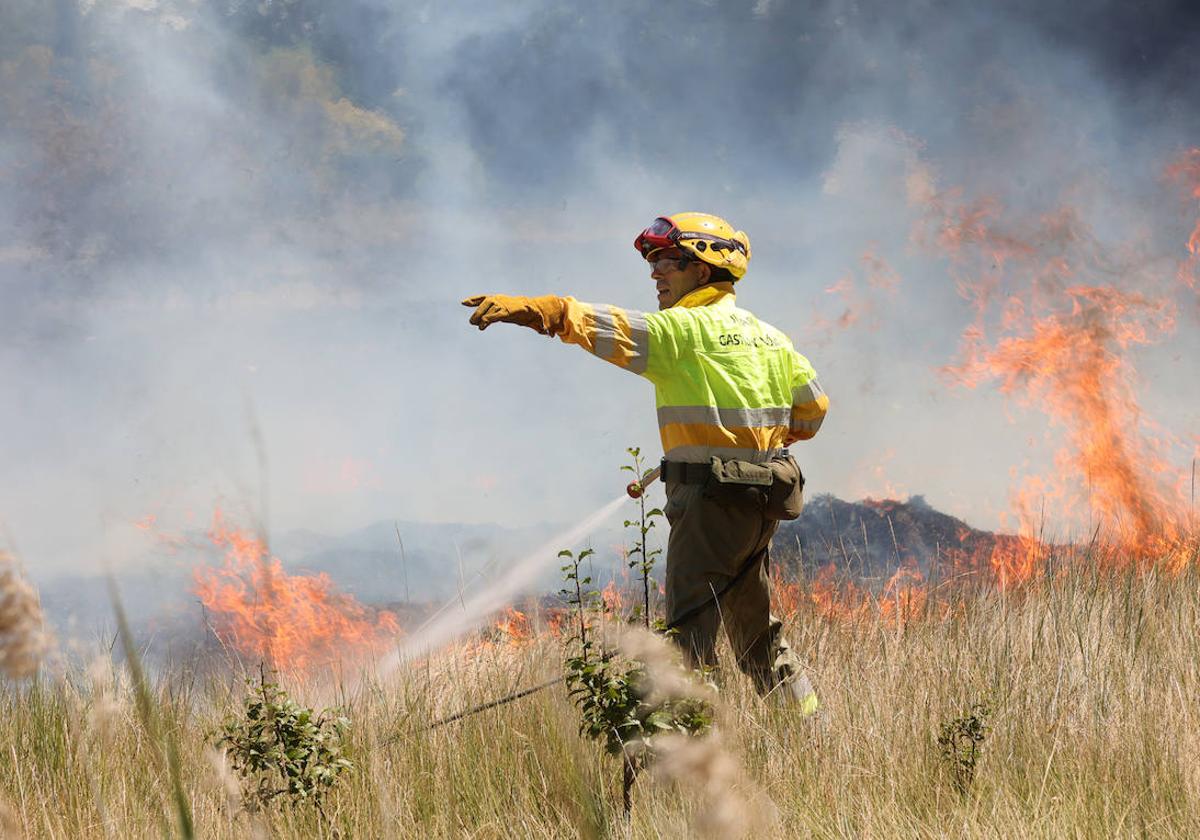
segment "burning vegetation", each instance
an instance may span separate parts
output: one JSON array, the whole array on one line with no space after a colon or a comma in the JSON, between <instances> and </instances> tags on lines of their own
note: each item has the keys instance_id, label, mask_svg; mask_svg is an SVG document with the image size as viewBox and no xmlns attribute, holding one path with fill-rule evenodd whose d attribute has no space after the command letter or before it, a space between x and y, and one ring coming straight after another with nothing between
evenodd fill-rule
<instances>
[{"instance_id":1,"label":"burning vegetation","mask_svg":"<svg viewBox=\"0 0 1200 840\"><path fill-rule=\"evenodd\" d=\"M229 526L218 509L208 535L213 544L225 551L221 567L203 566L194 571L194 589L208 613L208 620L219 641L246 658L262 661L277 669L302 671L383 652L401 631L394 613L365 606L348 594L339 592L327 575L291 574L284 570L280 559L271 555L264 540Z\"/></svg>"},{"instance_id":2,"label":"burning vegetation","mask_svg":"<svg viewBox=\"0 0 1200 840\"><path fill-rule=\"evenodd\" d=\"M960 358L943 369L950 383L972 389L991 381L1020 406L1040 410L1063 435L1048 471L1027 477L1013 492L1013 506L1025 551L996 557L993 567L1001 586L1033 576L1045 554L1041 545L1042 513L1048 506L1059 520L1092 537L1093 559L1106 565L1162 563L1177 572L1189 559L1185 475L1177 466L1188 459L1186 446L1147 417L1138 400L1139 378L1133 360L1134 349L1161 341L1176 329L1176 307L1171 279L1159 274L1136 241L1109 248L1093 235L1082 215L1069 206L1028 220L1010 214L994 199L965 200L955 191L938 191L927 177L912 192L912 201L923 213L915 235L918 243L948 257L960 294L967 300L975 317L963 332ZM1194 150L1177 165L1178 176L1195 180L1200 150ZM1194 261L1197 234L1187 243Z\"/></svg>"}]
</instances>

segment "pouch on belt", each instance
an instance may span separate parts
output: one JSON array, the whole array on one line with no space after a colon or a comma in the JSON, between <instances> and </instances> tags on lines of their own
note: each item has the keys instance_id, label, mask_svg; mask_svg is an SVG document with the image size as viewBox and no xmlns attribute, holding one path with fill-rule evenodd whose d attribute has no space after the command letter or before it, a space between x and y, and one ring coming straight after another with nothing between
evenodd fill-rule
<instances>
[{"instance_id":1,"label":"pouch on belt","mask_svg":"<svg viewBox=\"0 0 1200 840\"><path fill-rule=\"evenodd\" d=\"M756 491L764 500L763 513L768 520L794 520L800 515L803 505L802 491L805 479L794 459L789 455L783 455L763 464L758 464L734 459L724 460L714 456L711 460L712 481L707 484L714 496L724 501L734 502Z\"/></svg>"}]
</instances>

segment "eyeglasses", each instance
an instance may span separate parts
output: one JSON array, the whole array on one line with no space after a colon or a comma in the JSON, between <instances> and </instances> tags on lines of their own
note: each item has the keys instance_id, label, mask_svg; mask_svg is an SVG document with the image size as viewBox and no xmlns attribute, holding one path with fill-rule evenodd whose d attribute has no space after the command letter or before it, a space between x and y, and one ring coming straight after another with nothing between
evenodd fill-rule
<instances>
[{"instance_id":1,"label":"eyeglasses","mask_svg":"<svg viewBox=\"0 0 1200 840\"><path fill-rule=\"evenodd\" d=\"M657 273L661 274L670 271L683 271L693 260L687 256L680 256L678 257L668 257L662 258L652 261L648 261L651 268L651 274Z\"/></svg>"}]
</instances>

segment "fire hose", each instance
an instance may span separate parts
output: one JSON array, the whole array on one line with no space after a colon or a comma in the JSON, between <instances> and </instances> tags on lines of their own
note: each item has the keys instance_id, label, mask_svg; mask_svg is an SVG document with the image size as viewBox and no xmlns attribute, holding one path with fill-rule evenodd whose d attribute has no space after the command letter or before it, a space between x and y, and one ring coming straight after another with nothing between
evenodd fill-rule
<instances>
[{"instance_id":1,"label":"fire hose","mask_svg":"<svg viewBox=\"0 0 1200 840\"><path fill-rule=\"evenodd\" d=\"M427 730L432 730L502 705L507 704L547 689L564 681L566 676L559 676L539 684L469 708L430 723ZM655 467L644 474L640 481L630 482L626 488L627 495L634 499L640 498L650 484L661 477L661 467ZM388 743L399 737L395 736Z\"/></svg>"}]
</instances>

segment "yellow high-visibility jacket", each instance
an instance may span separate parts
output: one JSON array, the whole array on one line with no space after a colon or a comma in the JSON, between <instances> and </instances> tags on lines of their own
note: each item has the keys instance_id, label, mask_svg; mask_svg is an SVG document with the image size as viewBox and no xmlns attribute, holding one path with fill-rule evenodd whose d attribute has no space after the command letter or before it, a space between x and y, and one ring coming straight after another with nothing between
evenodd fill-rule
<instances>
[{"instance_id":1,"label":"yellow high-visibility jacket","mask_svg":"<svg viewBox=\"0 0 1200 840\"><path fill-rule=\"evenodd\" d=\"M761 463L779 454L785 444L815 436L830 405L813 368L783 333L736 305L731 282L705 285L682 297L673 307L657 312L639 312L608 305L584 303L565 297L564 329L559 336L563 342L579 345L600 358L647 378L655 385L657 413L664 454L668 460L707 463L712 456Z\"/></svg>"}]
</instances>

